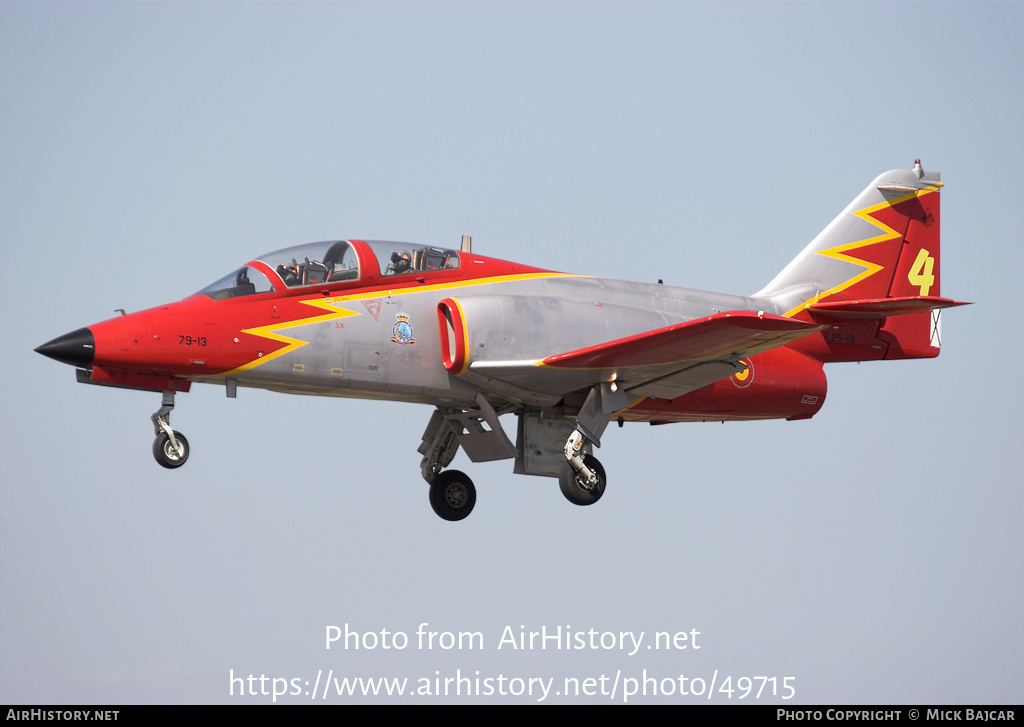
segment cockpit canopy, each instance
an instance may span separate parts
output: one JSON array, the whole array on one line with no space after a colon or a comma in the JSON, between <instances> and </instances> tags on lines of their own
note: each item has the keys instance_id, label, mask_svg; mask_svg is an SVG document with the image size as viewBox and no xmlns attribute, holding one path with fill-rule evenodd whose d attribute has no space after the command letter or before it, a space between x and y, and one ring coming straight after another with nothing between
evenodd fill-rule
<instances>
[{"instance_id":1,"label":"cockpit canopy","mask_svg":"<svg viewBox=\"0 0 1024 727\"><path fill-rule=\"evenodd\" d=\"M312 243L287 248L259 256L253 261L273 271L275 275L268 275L249 264L220 279L198 292L215 300L269 292L276 290L353 281L371 277L427 273L459 268L459 252L450 249L397 242L369 241L363 242L374 260L367 259L364 252L363 264L361 268L359 253L352 242L342 240ZM376 261L376 270L361 269L372 265Z\"/></svg>"}]
</instances>

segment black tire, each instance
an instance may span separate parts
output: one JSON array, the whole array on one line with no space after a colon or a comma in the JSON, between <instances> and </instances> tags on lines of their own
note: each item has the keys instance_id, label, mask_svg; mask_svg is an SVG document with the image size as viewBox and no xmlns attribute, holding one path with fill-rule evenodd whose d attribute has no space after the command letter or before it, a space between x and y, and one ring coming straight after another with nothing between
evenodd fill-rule
<instances>
[{"instance_id":1,"label":"black tire","mask_svg":"<svg viewBox=\"0 0 1024 727\"><path fill-rule=\"evenodd\" d=\"M584 455L584 465L598 476L598 483L592 490L583 486L580 476L567 461L562 467L559 477L560 489L565 497L574 504L582 506L590 505L598 501L603 494L606 486L606 477L604 469L600 462L593 455Z\"/></svg>"},{"instance_id":2,"label":"black tire","mask_svg":"<svg viewBox=\"0 0 1024 727\"><path fill-rule=\"evenodd\" d=\"M189 445L187 440L180 432L174 431L174 437L178 444L178 450L175 450L168 435L162 431L153 442L153 454L158 464L169 469L174 469L179 467L187 461L189 454Z\"/></svg>"},{"instance_id":3,"label":"black tire","mask_svg":"<svg viewBox=\"0 0 1024 727\"><path fill-rule=\"evenodd\" d=\"M448 470L438 474L430 486L429 498L431 506L437 515L446 521L460 521L469 515L475 505L476 495L475 487L471 479L459 470Z\"/></svg>"}]
</instances>

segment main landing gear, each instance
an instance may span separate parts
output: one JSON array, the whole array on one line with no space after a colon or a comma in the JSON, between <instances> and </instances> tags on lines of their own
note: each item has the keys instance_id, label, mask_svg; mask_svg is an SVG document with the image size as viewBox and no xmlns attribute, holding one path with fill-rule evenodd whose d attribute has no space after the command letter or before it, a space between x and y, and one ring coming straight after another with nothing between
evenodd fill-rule
<instances>
[{"instance_id":1,"label":"main landing gear","mask_svg":"<svg viewBox=\"0 0 1024 727\"><path fill-rule=\"evenodd\" d=\"M441 410L435 410L424 434L423 441L418 451L424 456L421 462L421 474L430 486L429 499L431 506L437 515L446 521L458 521L464 519L471 513L476 501L476 491L472 480L462 472L457 470L442 471L452 460L459 447L459 442L455 432L446 422Z\"/></svg>"},{"instance_id":2,"label":"main landing gear","mask_svg":"<svg viewBox=\"0 0 1024 727\"><path fill-rule=\"evenodd\" d=\"M460 470L443 470L453 459L459 448L463 447L471 460L477 462L516 458L515 473L557 477L562 494L573 504L583 506L597 502L604 493L607 481L604 467L590 452L607 423L608 415L601 411L599 395L588 398L588 405L594 398L598 404L584 407L576 421L565 418L546 418L521 412L517 444L513 445L502 432L497 413L482 395L477 395L477 407L435 409L425 431L418 451L422 454L421 474L429 485L429 501L436 514L446 521L460 521L468 516L476 503L476 491L472 480Z\"/></svg>"},{"instance_id":3,"label":"main landing gear","mask_svg":"<svg viewBox=\"0 0 1024 727\"><path fill-rule=\"evenodd\" d=\"M187 439L179 432L172 430L169 424L170 413L174 406L174 391L163 391L162 407L150 417L154 424L156 437L153 444L153 454L158 464L169 469L178 468L186 462L189 455L189 447Z\"/></svg>"},{"instance_id":4,"label":"main landing gear","mask_svg":"<svg viewBox=\"0 0 1024 727\"><path fill-rule=\"evenodd\" d=\"M559 482L562 493L571 502L578 505L590 505L600 499L605 489L607 481L603 466L590 452L590 444L600 446L600 438L610 420L610 413L628 406L629 401L625 393L611 381L594 387L589 392L576 418L576 425L564 444L563 452L566 460L559 473Z\"/></svg>"},{"instance_id":5,"label":"main landing gear","mask_svg":"<svg viewBox=\"0 0 1024 727\"><path fill-rule=\"evenodd\" d=\"M564 453L567 461L563 465L559 474L559 483L561 491L566 498L574 504L582 506L593 504L602 496L606 486L606 475L603 467L596 457L582 452L587 439L578 428L574 430L564 445Z\"/></svg>"}]
</instances>

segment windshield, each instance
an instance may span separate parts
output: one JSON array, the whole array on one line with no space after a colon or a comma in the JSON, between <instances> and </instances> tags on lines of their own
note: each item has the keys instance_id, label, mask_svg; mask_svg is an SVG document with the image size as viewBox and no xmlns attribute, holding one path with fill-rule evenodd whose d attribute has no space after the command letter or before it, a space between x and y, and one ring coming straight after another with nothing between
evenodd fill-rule
<instances>
[{"instance_id":1,"label":"windshield","mask_svg":"<svg viewBox=\"0 0 1024 727\"><path fill-rule=\"evenodd\" d=\"M206 295L215 300L269 292L274 289L267 277L257 269L247 266L243 267L218 280L196 293Z\"/></svg>"}]
</instances>

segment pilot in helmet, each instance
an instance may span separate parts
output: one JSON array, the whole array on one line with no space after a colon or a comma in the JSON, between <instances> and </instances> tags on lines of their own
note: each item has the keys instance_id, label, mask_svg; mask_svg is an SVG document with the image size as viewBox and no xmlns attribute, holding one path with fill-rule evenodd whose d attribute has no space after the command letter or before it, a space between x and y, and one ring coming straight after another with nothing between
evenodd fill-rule
<instances>
[{"instance_id":1,"label":"pilot in helmet","mask_svg":"<svg viewBox=\"0 0 1024 727\"><path fill-rule=\"evenodd\" d=\"M408 251L402 249L394 251L391 255L391 261L386 269L396 274L407 272L411 266L411 257Z\"/></svg>"}]
</instances>

